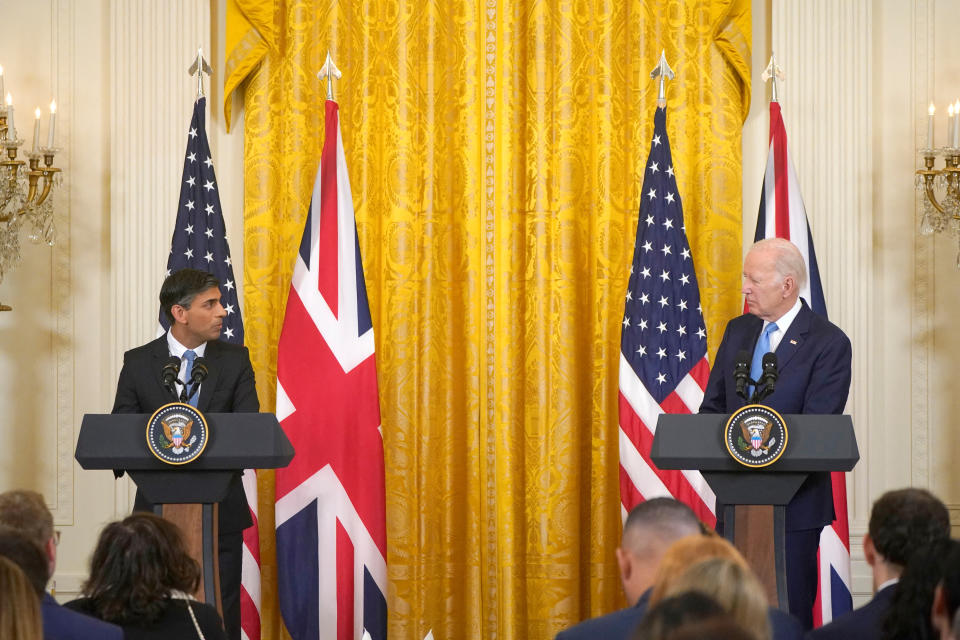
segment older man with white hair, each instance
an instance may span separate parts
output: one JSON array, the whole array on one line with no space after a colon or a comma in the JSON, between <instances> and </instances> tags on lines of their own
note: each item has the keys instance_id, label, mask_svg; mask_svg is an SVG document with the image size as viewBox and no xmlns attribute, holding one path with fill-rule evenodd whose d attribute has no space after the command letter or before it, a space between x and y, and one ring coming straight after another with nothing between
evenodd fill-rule
<instances>
[{"instance_id":1,"label":"older man with white hair","mask_svg":"<svg viewBox=\"0 0 960 640\"><path fill-rule=\"evenodd\" d=\"M743 292L749 312L731 320L728 324L714 362L699 413L731 413L747 403L737 394L734 370L740 351L753 354L750 377L754 380L760 379L762 358L768 352L776 353L778 377L774 392L762 401L782 414L841 414L848 398L851 376L851 342L842 330L814 312L799 295L806 280L806 268L802 255L789 240L770 238L755 243L746 256L743 271ZM828 473L812 473L786 508L786 554L790 611L809 629L812 625L812 611L817 585L816 555L821 529L834 519L831 481Z\"/></svg>"}]
</instances>

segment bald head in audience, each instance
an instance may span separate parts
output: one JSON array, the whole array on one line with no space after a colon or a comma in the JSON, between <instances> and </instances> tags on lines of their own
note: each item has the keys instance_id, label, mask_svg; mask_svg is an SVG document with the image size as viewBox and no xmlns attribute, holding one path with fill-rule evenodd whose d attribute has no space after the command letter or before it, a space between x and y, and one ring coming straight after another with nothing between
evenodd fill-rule
<instances>
[{"instance_id":1,"label":"bald head in audience","mask_svg":"<svg viewBox=\"0 0 960 640\"><path fill-rule=\"evenodd\" d=\"M657 498L637 505L630 513L624 525L621 544L616 553L620 573L626 598L632 606L654 584L654 578L662 558L671 544L682 538L703 533L701 523L689 507L671 498Z\"/></svg>"}]
</instances>

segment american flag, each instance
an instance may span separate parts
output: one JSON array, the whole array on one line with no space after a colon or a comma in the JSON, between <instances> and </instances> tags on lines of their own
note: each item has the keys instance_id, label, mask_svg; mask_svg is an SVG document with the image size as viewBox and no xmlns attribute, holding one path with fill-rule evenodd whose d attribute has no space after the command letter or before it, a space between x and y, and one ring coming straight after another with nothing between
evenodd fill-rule
<instances>
[{"instance_id":1,"label":"american flag","mask_svg":"<svg viewBox=\"0 0 960 640\"><path fill-rule=\"evenodd\" d=\"M772 237L787 238L797 246L804 258L808 272L807 283L800 294L809 303L812 310L826 318L827 312L812 237L794 168L788 153L787 138L779 103L774 101L770 103L770 144L754 241ZM818 554L819 586L814 608L814 625L819 626L852 609L849 540L846 497L845 474L839 471L831 474L836 520L822 530Z\"/></svg>"},{"instance_id":2,"label":"american flag","mask_svg":"<svg viewBox=\"0 0 960 640\"><path fill-rule=\"evenodd\" d=\"M221 282L221 301L227 313L224 319L220 340L241 345L244 339L244 331L215 173L205 128L205 97L200 97L195 103L188 135L177 215L166 272L167 276L176 271L188 267L212 273ZM255 471L245 469L243 480L254 524L243 532L243 553L240 601L242 637L248 640L260 640L260 579L256 505L257 501ZM161 309L159 319L163 333L170 327Z\"/></svg>"},{"instance_id":3,"label":"american flag","mask_svg":"<svg viewBox=\"0 0 960 640\"><path fill-rule=\"evenodd\" d=\"M662 413L697 413L709 375L706 334L697 281L684 225L681 201L677 187L666 128L665 108L657 108L654 118L654 132L644 174L635 247L623 317L619 377L620 488L623 517L637 504L659 496L671 496L689 505L703 522L711 526L715 524L715 495L698 471L659 470L649 457L658 415Z\"/></svg>"},{"instance_id":4,"label":"american flag","mask_svg":"<svg viewBox=\"0 0 960 640\"><path fill-rule=\"evenodd\" d=\"M326 101L325 139L318 173L295 265L278 350L277 416L297 453L290 465L276 473L276 540L280 610L293 640L323 639L356 640L367 634L374 640L386 639L386 548L384 462L374 349L374 337L361 260L350 186L338 119L338 104Z\"/></svg>"}]
</instances>

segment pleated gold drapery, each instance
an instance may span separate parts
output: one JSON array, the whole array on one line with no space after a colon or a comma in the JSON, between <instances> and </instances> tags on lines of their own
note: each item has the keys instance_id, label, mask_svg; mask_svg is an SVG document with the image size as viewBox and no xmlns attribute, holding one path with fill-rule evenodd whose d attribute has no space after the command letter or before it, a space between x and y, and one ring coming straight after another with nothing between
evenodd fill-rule
<instances>
[{"instance_id":1,"label":"pleated gold drapery","mask_svg":"<svg viewBox=\"0 0 960 640\"><path fill-rule=\"evenodd\" d=\"M274 407L276 350L293 263L322 147L324 84L315 78L328 49L345 75L336 87L375 333L386 463L389 633L393 639L452 638L550 638L562 627L623 605L613 552L619 541L617 390L620 326L644 168L652 130L657 86L648 76L663 47L678 77L668 84L668 131L713 354L727 319L738 314L741 248L741 127L749 106L750 0L646 0L570 3L492 0L339 3L321 0L230 0L227 20L227 91L241 95L245 112L245 323L263 408ZM264 639L281 638L275 595L271 475L262 473L260 490Z\"/></svg>"}]
</instances>

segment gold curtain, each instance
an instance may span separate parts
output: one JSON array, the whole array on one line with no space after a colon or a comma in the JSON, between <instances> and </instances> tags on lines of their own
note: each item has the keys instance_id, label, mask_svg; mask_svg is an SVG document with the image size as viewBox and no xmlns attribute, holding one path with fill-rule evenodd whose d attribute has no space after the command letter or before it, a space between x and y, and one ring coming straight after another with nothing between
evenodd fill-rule
<instances>
[{"instance_id":1,"label":"gold curtain","mask_svg":"<svg viewBox=\"0 0 960 640\"><path fill-rule=\"evenodd\" d=\"M739 312L741 240L741 127L749 106L750 0L600 0L574 3L494 0L334 2L330 0L229 0L227 7L227 103L238 93L245 109L244 283L246 332L264 410L274 407L276 349L289 282L321 150L325 84L315 78L329 48L344 75L335 85L375 332L386 465L389 635L394 639L420 640L431 629L435 638L550 638L565 626L623 605L614 554L619 538L617 391L620 325L645 161L651 138L657 87L648 75L663 48L678 77L668 84L668 130L713 353L726 321ZM271 475L260 475L264 639L281 638L275 595Z\"/></svg>"}]
</instances>

